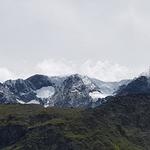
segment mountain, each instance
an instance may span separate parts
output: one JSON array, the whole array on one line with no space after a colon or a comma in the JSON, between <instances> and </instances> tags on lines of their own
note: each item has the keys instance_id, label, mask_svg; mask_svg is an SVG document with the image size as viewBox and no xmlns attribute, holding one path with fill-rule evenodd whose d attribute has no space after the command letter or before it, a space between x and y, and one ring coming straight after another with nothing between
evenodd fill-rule
<instances>
[{"instance_id":1,"label":"mountain","mask_svg":"<svg viewBox=\"0 0 150 150\"><path fill-rule=\"evenodd\" d=\"M150 146L150 96L146 95L130 95L126 96L107 97L107 101L98 107L92 109L74 108L59 108L55 107L49 108L44 108L39 105L21 105L17 104L9 105L0 105L0 149L5 150L34 150L32 149L41 150L107 150L149 150Z\"/></svg>"},{"instance_id":2,"label":"mountain","mask_svg":"<svg viewBox=\"0 0 150 150\"><path fill-rule=\"evenodd\" d=\"M124 84L127 85L129 82L129 80L126 80L118 82L104 82L97 79L90 78L87 76L83 76L78 74L74 74L69 76L59 77L50 77L43 75L38 75L38 74L25 79L9 80L0 85L0 103L7 103L13 104L11 103L32 104L40 104L46 107L50 107L54 106L61 107L94 107L99 105L103 102L105 97L112 95Z\"/></svg>"},{"instance_id":3,"label":"mountain","mask_svg":"<svg viewBox=\"0 0 150 150\"><path fill-rule=\"evenodd\" d=\"M10 91L9 88L1 83L0 84L0 104L11 103L16 103L16 97L13 92Z\"/></svg>"},{"instance_id":4,"label":"mountain","mask_svg":"<svg viewBox=\"0 0 150 150\"><path fill-rule=\"evenodd\" d=\"M117 90L117 95L128 95L143 94L150 94L150 78L146 76L141 76L137 78L136 78L128 84L120 87L118 91Z\"/></svg>"}]
</instances>

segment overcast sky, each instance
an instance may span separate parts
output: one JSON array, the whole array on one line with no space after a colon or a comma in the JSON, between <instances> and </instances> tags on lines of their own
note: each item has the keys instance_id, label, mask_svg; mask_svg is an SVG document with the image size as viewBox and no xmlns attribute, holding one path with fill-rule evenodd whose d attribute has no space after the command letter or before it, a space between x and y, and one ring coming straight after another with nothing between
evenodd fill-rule
<instances>
[{"instance_id":1,"label":"overcast sky","mask_svg":"<svg viewBox=\"0 0 150 150\"><path fill-rule=\"evenodd\" d=\"M61 75L73 73L81 73L107 81L113 81L127 78L131 78L148 68L150 64L150 0L0 0L0 81L3 81L9 78L17 78L26 77L35 73L40 73L50 75Z\"/></svg>"}]
</instances>

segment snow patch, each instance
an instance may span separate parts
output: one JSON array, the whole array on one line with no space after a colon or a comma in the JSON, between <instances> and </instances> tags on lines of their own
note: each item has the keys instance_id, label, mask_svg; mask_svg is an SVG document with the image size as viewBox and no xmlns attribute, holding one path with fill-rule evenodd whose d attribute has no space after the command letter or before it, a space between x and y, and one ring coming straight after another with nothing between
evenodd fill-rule
<instances>
[{"instance_id":1,"label":"snow patch","mask_svg":"<svg viewBox=\"0 0 150 150\"><path fill-rule=\"evenodd\" d=\"M94 92L90 92L89 94L92 98L94 100L98 100L100 98L104 98L108 96L107 94L104 94L98 91L92 91Z\"/></svg>"},{"instance_id":2,"label":"snow patch","mask_svg":"<svg viewBox=\"0 0 150 150\"><path fill-rule=\"evenodd\" d=\"M48 108L50 105L49 104L45 104L44 107L44 108Z\"/></svg>"},{"instance_id":3,"label":"snow patch","mask_svg":"<svg viewBox=\"0 0 150 150\"><path fill-rule=\"evenodd\" d=\"M16 101L20 104L25 104L25 102L21 100L16 99L18 100Z\"/></svg>"},{"instance_id":4,"label":"snow patch","mask_svg":"<svg viewBox=\"0 0 150 150\"><path fill-rule=\"evenodd\" d=\"M85 85L89 85L92 84L91 80L86 76L82 77L81 77L83 82L84 82Z\"/></svg>"},{"instance_id":5,"label":"snow patch","mask_svg":"<svg viewBox=\"0 0 150 150\"><path fill-rule=\"evenodd\" d=\"M48 98L51 98L55 93L55 88L51 86L47 86L49 87L42 87L41 89L37 90L36 89L36 94L38 95L35 95L39 98L43 99L46 98L44 99Z\"/></svg>"},{"instance_id":6,"label":"snow patch","mask_svg":"<svg viewBox=\"0 0 150 150\"><path fill-rule=\"evenodd\" d=\"M83 83L92 90L96 88L96 86L89 77L85 76L81 76Z\"/></svg>"},{"instance_id":7,"label":"snow patch","mask_svg":"<svg viewBox=\"0 0 150 150\"><path fill-rule=\"evenodd\" d=\"M40 104L40 102L36 100L30 100L32 101L25 103L28 104Z\"/></svg>"},{"instance_id":8,"label":"snow patch","mask_svg":"<svg viewBox=\"0 0 150 150\"><path fill-rule=\"evenodd\" d=\"M16 101L20 104L39 104L41 103L36 100L32 100L26 103L24 101L16 99L18 100Z\"/></svg>"}]
</instances>

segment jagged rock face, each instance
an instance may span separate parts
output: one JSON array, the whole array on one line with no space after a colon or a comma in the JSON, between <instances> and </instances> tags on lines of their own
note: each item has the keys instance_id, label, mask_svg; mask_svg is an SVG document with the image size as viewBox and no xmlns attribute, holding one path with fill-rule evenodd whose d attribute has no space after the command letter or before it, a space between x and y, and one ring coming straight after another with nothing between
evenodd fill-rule
<instances>
[{"instance_id":1,"label":"jagged rock face","mask_svg":"<svg viewBox=\"0 0 150 150\"><path fill-rule=\"evenodd\" d=\"M32 88L32 87L31 83L27 81L22 79L17 79L19 80L10 80L5 82L4 85L13 93L17 96L19 100L23 100L23 101L27 102L35 98L36 96L33 91Z\"/></svg>"},{"instance_id":2,"label":"jagged rock face","mask_svg":"<svg viewBox=\"0 0 150 150\"><path fill-rule=\"evenodd\" d=\"M117 88L122 83L115 83L117 82L112 83L108 83L104 82L94 79L92 79L86 76L83 76L76 74L64 77L50 77L42 75L35 75L25 80L21 79L15 80L9 80L0 85L0 103L8 103L35 104L40 104L45 106L46 107L50 106L65 107L82 107L97 106L101 104L103 98L107 96L112 94Z\"/></svg>"},{"instance_id":3,"label":"jagged rock face","mask_svg":"<svg viewBox=\"0 0 150 150\"><path fill-rule=\"evenodd\" d=\"M61 88L58 94L57 96L56 94L56 99L61 99L61 101L59 101L55 104L57 105L66 106L72 107L71 106L79 107L83 107L88 105L92 102L92 98L90 97L89 93L95 90L100 90L97 86L91 83L89 85L84 82L84 78L83 78L79 75L73 75L69 77L68 77L63 83ZM88 78L87 80L89 80Z\"/></svg>"},{"instance_id":4,"label":"jagged rock face","mask_svg":"<svg viewBox=\"0 0 150 150\"><path fill-rule=\"evenodd\" d=\"M125 86L120 87L120 88L117 93L117 95L125 95L140 94L150 94L150 80L149 78L145 76L142 76L138 78L132 81L132 82Z\"/></svg>"},{"instance_id":5,"label":"jagged rock face","mask_svg":"<svg viewBox=\"0 0 150 150\"><path fill-rule=\"evenodd\" d=\"M36 76L33 76L25 80L21 79L15 80L10 80L5 82L4 85L13 93L18 97L18 100L20 100L26 103L31 101L34 100L40 101L41 99L37 97L37 95L36 90L37 90L43 87L52 86L52 83L51 83L49 78L46 76L38 75L34 75Z\"/></svg>"},{"instance_id":6,"label":"jagged rock face","mask_svg":"<svg viewBox=\"0 0 150 150\"><path fill-rule=\"evenodd\" d=\"M22 79L17 79L19 80L13 80L15 81L11 80L7 81L3 84L5 85L15 94L23 93L27 93L28 92L32 89L30 84L28 84L30 83Z\"/></svg>"},{"instance_id":7,"label":"jagged rock face","mask_svg":"<svg viewBox=\"0 0 150 150\"><path fill-rule=\"evenodd\" d=\"M0 104L14 103L16 103L16 96L9 90L10 89L4 86L4 85L0 83Z\"/></svg>"}]
</instances>

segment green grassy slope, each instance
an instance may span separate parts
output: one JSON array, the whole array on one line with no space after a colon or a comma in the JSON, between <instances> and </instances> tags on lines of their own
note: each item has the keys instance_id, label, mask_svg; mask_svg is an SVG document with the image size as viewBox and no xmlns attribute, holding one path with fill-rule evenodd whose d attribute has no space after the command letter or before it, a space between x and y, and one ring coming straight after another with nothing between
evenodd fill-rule
<instances>
[{"instance_id":1,"label":"green grassy slope","mask_svg":"<svg viewBox=\"0 0 150 150\"><path fill-rule=\"evenodd\" d=\"M5 150L149 150L150 148L150 96L127 96L125 97L112 98L108 100L109 102L102 106L94 109L74 109L68 108L64 109L58 108L47 108L47 109L37 105L0 105L0 149Z\"/></svg>"}]
</instances>

